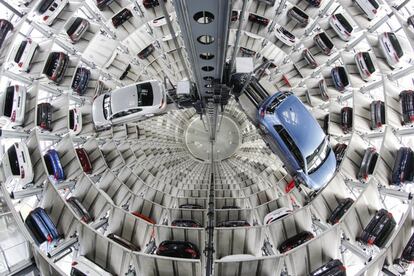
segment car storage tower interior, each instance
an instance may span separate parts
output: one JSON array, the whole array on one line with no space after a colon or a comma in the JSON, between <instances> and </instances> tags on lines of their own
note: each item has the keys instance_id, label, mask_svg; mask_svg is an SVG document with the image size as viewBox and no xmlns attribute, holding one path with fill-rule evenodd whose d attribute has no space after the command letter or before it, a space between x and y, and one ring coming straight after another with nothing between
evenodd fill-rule
<instances>
[{"instance_id":1,"label":"car storage tower interior","mask_svg":"<svg viewBox=\"0 0 414 276\"><path fill-rule=\"evenodd\" d=\"M413 155L403 162L396 157L400 147L413 148L413 126L414 102L411 97L411 122L404 122L400 92L414 90L414 0L378 0L371 21L363 10L373 2L360 0L309 0L124 0L102 1L90 0L48 1L0 0L0 19L11 22L13 29L1 24L0 75L1 146L0 183L0 275L70 275L81 256L90 262L90 274L96 267L113 275L225 276L276 275L308 275L334 258L341 261L340 273L351 275L414 275L414 265L408 261L401 264L401 256L413 232ZM264 138L267 132L258 125L258 109L262 101L279 91L290 91L301 100L329 137L329 142L337 154L338 167L334 175L323 189L315 191L298 184ZM168 105L162 113L146 115L96 132L91 106L96 97L134 83L157 79L164 86ZM21 141L27 146L33 171L33 181L22 184L19 177L9 176L4 162L9 148ZM396 222L381 246L360 240L361 234L380 209L386 209ZM59 232L59 237L39 243L26 221L31 211L42 207ZM24 120L20 125L12 124L13 118L6 116L6 91L11 85L25 90ZM160 245L165 240L191 242L199 253L197 258L162 256ZM62 52L69 57L62 79L58 84L44 74L50 52ZM403 53L397 66L391 67L380 40L384 32L395 33ZM65 177L58 181L43 157L51 148L57 151ZM27 38L38 45L35 53L21 63L15 62L19 46ZM50 130L42 129L38 114L40 102L52 105ZM341 13L352 27L347 42L331 22ZM283 251L279 248L287 240L304 231L311 232L314 237ZM362 159L369 147L379 154L366 175L360 176ZM88 26L75 41L68 33L76 16L88 21ZM359 71L358 52L369 52L374 72ZM331 69L343 66L349 85L340 90ZM323 31L334 46L328 56L314 38ZM334 223L328 223L332 213L347 197L353 200ZM93 168L86 173L77 153L78 148L84 148ZM67 200L76 196L91 217L88 221ZM278 209L288 211L286 215L268 224L264 216ZM80 131L70 131L74 108L81 113ZM402 182L397 184L393 181L393 171L403 166L408 167ZM371 124L377 115L371 110L373 101L382 101L381 121ZM140 250L133 250L109 238L111 233L135 245ZM90 73L86 79L79 80L80 68L86 68ZM176 220L192 220L192 225L176 226ZM83 90L73 89L76 82L83 82ZM348 126L344 126L345 111L349 109ZM185 247L178 249L194 255L194 250ZM50 9L43 13L39 11L41 3ZM52 16L56 17L50 25L44 23ZM283 27L292 37L281 34ZM295 121L295 114L291 112L289 120ZM27 64L30 70L20 70Z\"/></svg>"}]
</instances>

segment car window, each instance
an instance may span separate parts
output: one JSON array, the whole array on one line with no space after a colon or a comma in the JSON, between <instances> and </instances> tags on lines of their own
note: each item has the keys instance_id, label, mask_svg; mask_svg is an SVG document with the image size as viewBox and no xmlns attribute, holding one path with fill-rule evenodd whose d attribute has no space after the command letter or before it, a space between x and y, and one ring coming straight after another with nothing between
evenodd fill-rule
<instances>
[{"instance_id":1,"label":"car window","mask_svg":"<svg viewBox=\"0 0 414 276\"><path fill-rule=\"evenodd\" d=\"M14 86L9 86L6 90L6 95L4 105L4 116L11 117L12 113L13 104L14 96L15 91Z\"/></svg>"},{"instance_id":2,"label":"car window","mask_svg":"<svg viewBox=\"0 0 414 276\"><path fill-rule=\"evenodd\" d=\"M353 31L353 27L350 24L345 18L342 14L338 13L340 14L335 14L335 16L341 24L345 29L347 32L351 33Z\"/></svg>"},{"instance_id":3,"label":"car window","mask_svg":"<svg viewBox=\"0 0 414 276\"><path fill-rule=\"evenodd\" d=\"M302 10L295 6L293 7L293 11L303 18L306 19L308 19L308 15L302 11Z\"/></svg>"},{"instance_id":4,"label":"car window","mask_svg":"<svg viewBox=\"0 0 414 276\"><path fill-rule=\"evenodd\" d=\"M44 154L44 159L47 169L49 175L54 175L54 170L52 162L50 155L51 154L46 154L45 156Z\"/></svg>"},{"instance_id":5,"label":"car window","mask_svg":"<svg viewBox=\"0 0 414 276\"><path fill-rule=\"evenodd\" d=\"M12 145L7 151L11 170L13 175L20 175L20 168L18 159L15 145Z\"/></svg>"},{"instance_id":6,"label":"car window","mask_svg":"<svg viewBox=\"0 0 414 276\"><path fill-rule=\"evenodd\" d=\"M147 82L145 83L138 84L136 85L138 100L138 106L152 106L153 104L153 92L151 83Z\"/></svg>"},{"instance_id":7,"label":"car window","mask_svg":"<svg viewBox=\"0 0 414 276\"><path fill-rule=\"evenodd\" d=\"M70 36L74 33L81 23L82 22L82 18L78 17L74 20L74 22L73 23L67 31L67 34Z\"/></svg>"},{"instance_id":8,"label":"car window","mask_svg":"<svg viewBox=\"0 0 414 276\"><path fill-rule=\"evenodd\" d=\"M363 52L362 55L369 72L372 73L375 71L375 68L371 58L368 52Z\"/></svg>"},{"instance_id":9,"label":"car window","mask_svg":"<svg viewBox=\"0 0 414 276\"><path fill-rule=\"evenodd\" d=\"M16 63L20 63L19 62L22 56L24 51L27 44L27 40L23 40L20 45L14 58L14 60Z\"/></svg>"},{"instance_id":10,"label":"car window","mask_svg":"<svg viewBox=\"0 0 414 276\"><path fill-rule=\"evenodd\" d=\"M83 273L79 270L73 267L72 268L70 274L72 276L87 276L87 275Z\"/></svg>"},{"instance_id":11,"label":"car window","mask_svg":"<svg viewBox=\"0 0 414 276\"><path fill-rule=\"evenodd\" d=\"M38 7L38 12L42 14L47 11L54 1L55 0L42 0L41 4Z\"/></svg>"},{"instance_id":12,"label":"car window","mask_svg":"<svg viewBox=\"0 0 414 276\"><path fill-rule=\"evenodd\" d=\"M289 38L293 39L296 37L288 31L282 27L280 27L281 32L286 36Z\"/></svg>"},{"instance_id":13,"label":"car window","mask_svg":"<svg viewBox=\"0 0 414 276\"><path fill-rule=\"evenodd\" d=\"M75 122L74 114L74 110L69 110L69 128L72 129L74 128L74 120Z\"/></svg>"},{"instance_id":14,"label":"car window","mask_svg":"<svg viewBox=\"0 0 414 276\"><path fill-rule=\"evenodd\" d=\"M308 174L310 174L317 170L324 162L328 155L330 150L329 143L329 141L326 137L322 142L315 150L312 154L306 157L307 166L308 170Z\"/></svg>"},{"instance_id":15,"label":"car window","mask_svg":"<svg viewBox=\"0 0 414 276\"><path fill-rule=\"evenodd\" d=\"M319 35L321 39L327 48L328 47L330 49L334 48L333 47L333 44L329 38L326 34L325 32L321 32L323 33L319 33L321 34Z\"/></svg>"},{"instance_id":16,"label":"car window","mask_svg":"<svg viewBox=\"0 0 414 276\"><path fill-rule=\"evenodd\" d=\"M290 92L284 92L275 97L271 104L269 104L266 110L267 111L273 113L277 106L279 106L288 96L292 95L292 92L288 91Z\"/></svg>"},{"instance_id":17,"label":"car window","mask_svg":"<svg viewBox=\"0 0 414 276\"><path fill-rule=\"evenodd\" d=\"M378 9L379 8L379 4L374 0L367 0L371 3L372 7L373 5L375 9Z\"/></svg>"},{"instance_id":18,"label":"car window","mask_svg":"<svg viewBox=\"0 0 414 276\"><path fill-rule=\"evenodd\" d=\"M107 119L111 116L111 101L110 96L111 95L107 94L104 96L103 105L103 114L106 120Z\"/></svg>"},{"instance_id":19,"label":"car window","mask_svg":"<svg viewBox=\"0 0 414 276\"><path fill-rule=\"evenodd\" d=\"M302 169L304 168L304 163L301 152L300 152L298 148L288 133L281 125L274 125L274 128L277 132L285 144L288 148L291 153L295 156L295 158L299 164Z\"/></svg>"},{"instance_id":20,"label":"car window","mask_svg":"<svg viewBox=\"0 0 414 276\"><path fill-rule=\"evenodd\" d=\"M349 82L347 74L344 67L340 66L342 67L338 67L338 72L341 79L342 84L345 86L349 85Z\"/></svg>"},{"instance_id":21,"label":"car window","mask_svg":"<svg viewBox=\"0 0 414 276\"><path fill-rule=\"evenodd\" d=\"M403 52L399 42L395 34L393 33L388 33L388 36L392 45L396 52L398 57L401 58L403 54Z\"/></svg>"}]
</instances>

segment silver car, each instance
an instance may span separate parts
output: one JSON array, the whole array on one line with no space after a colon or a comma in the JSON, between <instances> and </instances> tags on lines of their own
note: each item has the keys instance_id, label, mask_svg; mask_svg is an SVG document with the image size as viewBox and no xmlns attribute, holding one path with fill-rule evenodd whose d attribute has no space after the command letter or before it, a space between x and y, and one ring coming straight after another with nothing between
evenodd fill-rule
<instances>
[{"instance_id":1,"label":"silver car","mask_svg":"<svg viewBox=\"0 0 414 276\"><path fill-rule=\"evenodd\" d=\"M160 113L164 111L167 105L165 88L158 80L151 80L130 85L98 96L94 101L92 107L93 122L97 131L107 129L114 125L134 121Z\"/></svg>"}]
</instances>

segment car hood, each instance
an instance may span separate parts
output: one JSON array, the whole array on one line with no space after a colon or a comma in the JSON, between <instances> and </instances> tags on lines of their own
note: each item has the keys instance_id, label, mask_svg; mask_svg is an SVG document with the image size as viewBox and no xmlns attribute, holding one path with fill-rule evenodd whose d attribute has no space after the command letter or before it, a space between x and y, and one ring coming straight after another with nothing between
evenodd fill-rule
<instances>
[{"instance_id":1,"label":"car hood","mask_svg":"<svg viewBox=\"0 0 414 276\"><path fill-rule=\"evenodd\" d=\"M334 153L332 149L331 148L329 154L327 157L324 163L315 171L313 173L308 175L309 180L308 186L309 184L310 188L318 190L322 188L331 180L335 173L336 169L336 158Z\"/></svg>"},{"instance_id":2,"label":"car hood","mask_svg":"<svg viewBox=\"0 0 414 276\"><path fill-rule=\"evenodd\" d=\"M103 102L105 94L101 95L96 98L95 99L92 106L92 111L93 121L95 125L100 126L105 125L109 123L109 120L105 119L103 112Z\"/></svg>"}]
</instances>

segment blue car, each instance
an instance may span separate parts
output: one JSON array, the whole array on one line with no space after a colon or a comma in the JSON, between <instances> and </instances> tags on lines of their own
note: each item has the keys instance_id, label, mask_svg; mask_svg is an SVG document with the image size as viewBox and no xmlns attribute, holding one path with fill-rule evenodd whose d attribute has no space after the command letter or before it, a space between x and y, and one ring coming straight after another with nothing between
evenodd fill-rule
<instances>
[{"instance_id":1,"label":"blue car","mask_svg":"<svg viewBox=\"0 0 414 276\"><path fill-rule=\"evenodd\" d=\"M48 152L44 155L44 159L47 167L48 173L49 175L53 175L55 179L55 180L60 181L65 180L65 174L61 164L59 156L57 151L53 149L51 149L47 151Z\"/></svg>"},{"instance_id":2,"label":"blue car","mask_svg":"<svg viewBox=\"0 0 414 276\"><path fill-rule=\"evenodd\" d=\"M49 216L43 208L38 207L31 211L25 220L25 223L33 235L36 241L40 244L46 241L51 242L59 239L61 236L53 222Z\"/></svg>"},{"instance_id":3,"label":"blue car","mask_svg":"<svg viewBox=\"0 0 414 276\"><path fill-rule=\"evenodd\" d=\"M336 157L329 143L329 139L316 120L299 99L290 92L278 92L263 101L258 110L258 115L259 126L271 148L280 158L288 171L294 177L296 184L302 184L315 191L324 187L331 179L334 175L336 168Z\"/></svg>"},{"instance_id":4,"label":"blue car","mask_svg":"<svg viewBox=\"0 0 414 276\"><path fill-rule=\"evenodd\" d=\"M346 89L345 88L349 86L349 81L345 68L342 66L338 66L331 69L331 76L333 80L335 86L338 91L342 92Z\"/></svg>"}]
</instances>

